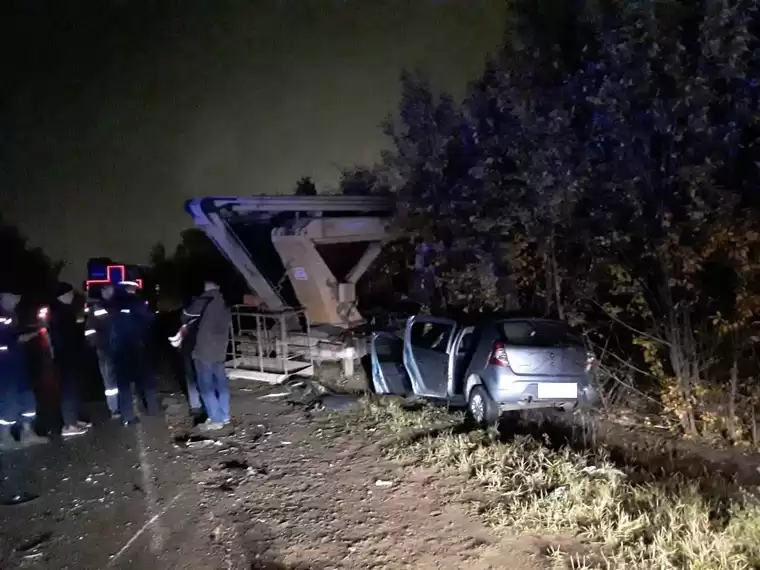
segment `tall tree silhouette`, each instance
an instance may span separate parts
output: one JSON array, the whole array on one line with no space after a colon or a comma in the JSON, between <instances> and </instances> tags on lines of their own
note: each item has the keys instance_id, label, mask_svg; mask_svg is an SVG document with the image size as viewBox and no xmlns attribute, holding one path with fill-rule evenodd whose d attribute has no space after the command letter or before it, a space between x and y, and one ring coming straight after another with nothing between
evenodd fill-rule
<instances>
[{"instance_id":1,"label":"tall tree silhouette","mask_svg":"<svg viewBox=\"0 0 760 570\"><path fill-rule=\"evenodd\" d=\"M316 196L318 193L317 189L314 183L310 177L303 177L297 182L296 187L294 193L297 196Z\"/></svg>"},{"instance_id":2,"label":"tall tree silhouette","mask_svg":"<svg viewBox=\"0 0 760 570\"><path fill-rule=\"evenodd\" d=\"M0 269L0 290L9 288L18 290L36 302L44 300L52 290L64 265L63 261L54 261L41 249L37 247L29 247L27 239L18 228L6 222L0 218L0 251L2 251L2 269Z\"/></svg>"}]
</instances>

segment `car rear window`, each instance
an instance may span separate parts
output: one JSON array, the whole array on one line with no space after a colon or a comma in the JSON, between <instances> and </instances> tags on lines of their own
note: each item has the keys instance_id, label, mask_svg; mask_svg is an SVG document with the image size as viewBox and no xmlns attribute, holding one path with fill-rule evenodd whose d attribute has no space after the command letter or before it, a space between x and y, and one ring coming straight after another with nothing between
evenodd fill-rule
<instances>
[{"instance_id":1,"label":"car rear window","mask_svg":"<svg viewBox=\"0 0 760 570\"><path fill-rule=\"evenodd\" d=\"M583 342L580 336L570 328L567 324L560 322L526 321L509 321L500 324L501 331L508 344L520 346L543 347L581 346Z\"/></svg>"}]
</instances>

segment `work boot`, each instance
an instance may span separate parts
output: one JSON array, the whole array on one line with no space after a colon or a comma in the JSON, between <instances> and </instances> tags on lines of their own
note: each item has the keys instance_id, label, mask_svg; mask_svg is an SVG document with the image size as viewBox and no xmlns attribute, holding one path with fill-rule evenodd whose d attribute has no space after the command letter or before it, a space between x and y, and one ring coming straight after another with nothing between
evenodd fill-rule
<instances>
[{"instance_id":1,"label":"work boot","mask_svg":"<svg viewBox=\"0 0 760 570\"><path fill-rule=\"evenodd\" d=\"M14 438L12 434L9 426L5 426L0 429L0 450L6 451L19 448L19 444Z\"/></svg>"},{"instance_id":2,"label":"work boot","mask_svg":"<svg viewBox=\"0 0 760 570\"><path fill-rule=\"evenodd\" d=\"M48 442L48 439L40 436L34 431L31 424L23 423L19 435L19 443L23 445L30 445L46 443Z\"/></svg>"}]
</instances>

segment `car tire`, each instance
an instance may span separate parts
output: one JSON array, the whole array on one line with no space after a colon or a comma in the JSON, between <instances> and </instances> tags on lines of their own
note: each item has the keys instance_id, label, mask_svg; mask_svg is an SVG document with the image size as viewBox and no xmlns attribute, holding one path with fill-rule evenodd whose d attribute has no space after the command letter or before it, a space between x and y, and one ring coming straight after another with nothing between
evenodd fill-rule
<instances>
[{"instance_id":1,"label":"car tire","mask_svg":"<svg viewBox=\"0 0 760 570\"><path fill-rule=\"evenodd\" d=\"M472 389L469 396L467 414L469 418L476 426L481 427L492 425L498 422L499 418L499 412L497 406L484 387L480 385L476 385Z\"/></svg>"}]
</instances>

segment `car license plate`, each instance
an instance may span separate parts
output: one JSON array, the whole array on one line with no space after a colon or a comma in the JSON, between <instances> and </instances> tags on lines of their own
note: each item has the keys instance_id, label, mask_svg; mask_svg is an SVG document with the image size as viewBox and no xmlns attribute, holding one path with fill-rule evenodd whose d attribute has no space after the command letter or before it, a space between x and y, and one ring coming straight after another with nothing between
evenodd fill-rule
<instances>
[{"instance_id":1,"label":"car license plate","mask_svg":"<svg viewBox=\"0 0 760 570\"><path fill-rule=\"evenodd\" d=\"M537 395L538 399L554 399L569 398L576 399L578 394L577 383L539 383L537 387Z\"/></svg>"}]
</instances>

